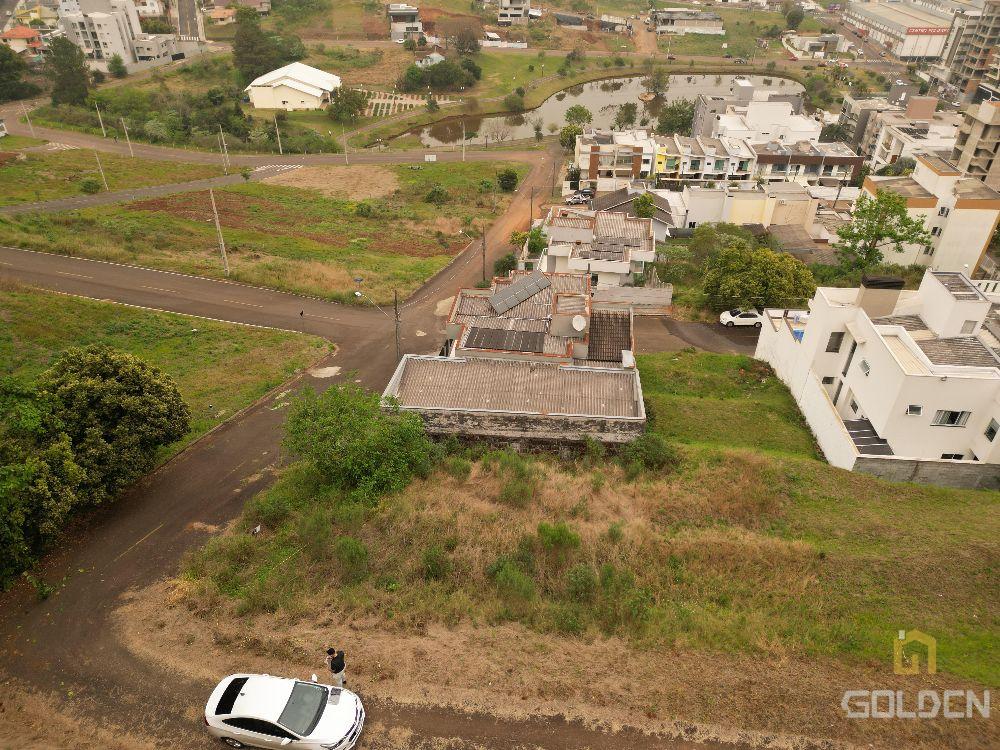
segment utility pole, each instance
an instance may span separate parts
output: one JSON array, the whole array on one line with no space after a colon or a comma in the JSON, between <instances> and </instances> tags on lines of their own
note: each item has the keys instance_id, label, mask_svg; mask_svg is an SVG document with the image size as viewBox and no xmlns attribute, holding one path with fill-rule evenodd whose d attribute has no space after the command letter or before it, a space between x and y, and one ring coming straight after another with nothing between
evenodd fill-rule
<instances>
[{"instance_id":1,"label":"utility pole","mask_svg":"<svg viewBox=\"0 0 1000 750\"><path fill-rule=\"evenodd\" d=\"M529 232L533 221L533 198L535 189L533 185L530 190L529 207Z\"/></svg>"},{"instance_id":2,"label":"utility pole","mask_svg":"<svg viewBox=\"0 0 1000 750\"><path fill-rule=\"evenodd\" d=\"M399 309L398 290L394 288L394 309L395 331L395 337L396 353L397 363L401 358L400 335L400 318Z\"/></svg>"},{"instance_id":3,"label":"utility pole","mask_svg":"<svg viewBox=\"0 0 1000 750\"><path fill-rule=\"evenodd\" d=\"M486 226L484 221L482 229L482 278L485 283L487 278L486 273Z\"/></svg>"},{"instance_id":4,"label":"utility pole","mask_svg":"<svg viewBox=\"0 0 1000 750\"><path fill-rule=\"evenodd\" d=\"M224 169L224 174L228 175L228 166L225 154L222 143L222 136L220 131L218 137L220 152L220 156L222 156L223 165Z\"/></svg>"},{"instance_id":5,"label":"utility pole","mask_svg":"<svg viewBox=\"0 0 1000 750\"><path fill-rule=\"evenodd\" d=\"M224 135L224 132L220 122L219 127L220 139L222 147L225 163L225 173L228 174L228 169L231 164L228 155L228 150Z\"/></svg>"},{"instance_id":6,"label":"utility pole","mask_svg":"<svg viewBox=\"0 0 1000 750\"><path fill-rule=\"evenodd\" d=\"M111 192L108 184L98 152L95 150L94 152L105 189L106 191Z\"/></svg>"},{"instance_id":7,"label":"utility pole","mask_svg":"<svg viewBox=\"0 0 1000 750\"><path fill-rule=\"evenodd\" d=\"M130 139L128 132L127 127L123 118L120 118L120 122L121 122L128 146L130 153L130 157L134 158L134 152L131 144Z\"/></svg>"},{"instance_id":8,"label":"utility pole","mask_svg":"<svg viewBox=\"0 0 1000 750\"><path fill-rule=\"evenodd\" d=\"M345 165L349 165L348 150L348 142L347 142L344 128L344 124L342 122L342 138L344 149Z\"/></svg>"},{"instance_id":9,"label":"utility pole","mask_svg":"<svg viewBox=\"0 0 1000 750\"><path fill-rule=\"evenodd\" d=\"M222 232L220 222L214 197L214 191L210 188L209 192L214 221L217 232L219 246L224 265L225 274L228 278L230 271Z\"/></svg>"},{"instance_id":10,"label":"utility pole","mask_svg":"<svg viewBox=\"0 0 1000 750\"><path fill-rule=\"evenodd\" d=\"M278 122L275 113L274 117L275 129L276 133L277 143L279 150L279 155L283 155L282 143L281 142L280 131L278 126Z\"/></svg>"},{"instance_id":11,"label":"utility pole","mask_svg":"<svg viewBox=\"0 0 1000 750\"><path fill-rule=\"evenodd\" d=\"M95 109L97 113L99 120L100 126L102 130L102 137L107 138L106 131L103 120L98 104L95 100Z\"/></svg>"},{"instance_id":12,"label":"utility pole","mask_svg":"<svg viewBox=\"0 0 1000 750\"><path fill-rule=\"evenodd\" d=\"M29 131L32 137L35 137L35 132L32 124L30 118L28 111L23 104L22 106L22 110L26 120L29 127Z\"/></svg>"},{"instance_id":13,"label":"utility pole","mask_svg":"<svg viewBox=\"0 0 1000 750\"><path fill-rule=\"evenodd\" d=\"M465 123L463 119L462 124L462 161L465 162L466 160L466 132Z\"/></svg>"}]
</instances>

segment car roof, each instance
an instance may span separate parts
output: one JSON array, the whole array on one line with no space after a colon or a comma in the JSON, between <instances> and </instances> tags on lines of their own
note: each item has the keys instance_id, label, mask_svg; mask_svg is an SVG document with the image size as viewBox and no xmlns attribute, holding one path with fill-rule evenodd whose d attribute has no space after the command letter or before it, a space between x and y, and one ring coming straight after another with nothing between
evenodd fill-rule
<instances>
[{"instance_id":1,"label":"car roof","mask_svg":"<svg viewBox=\"0 0 1000 750\"><path fill-rule=\"evenodd\" d=\"M231 713L235 715L264 719L272 722L276 722L287 703L295 684L296 680L267 675L251 675L244 686L236 700Z\"/></svg>"}]
</instances>

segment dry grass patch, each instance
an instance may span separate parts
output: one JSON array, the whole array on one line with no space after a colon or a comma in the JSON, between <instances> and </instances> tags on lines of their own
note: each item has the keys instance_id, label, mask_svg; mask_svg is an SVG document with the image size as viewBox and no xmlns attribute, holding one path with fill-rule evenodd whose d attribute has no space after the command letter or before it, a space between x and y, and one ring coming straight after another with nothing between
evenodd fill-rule
<instances>
[{"instance_id":1,"label":"dry grass patch","mask_svg":"<svg viewBox=\"0 0 1000 750\"><path fill-rule=\"evenodd\" d=\"M364 200L389 196L400 187L395 171L376 165L346 166L306 166L274 175L263 180L263 182L316 191L325 196L355 200Z\"/></svg>"}]
</instances>

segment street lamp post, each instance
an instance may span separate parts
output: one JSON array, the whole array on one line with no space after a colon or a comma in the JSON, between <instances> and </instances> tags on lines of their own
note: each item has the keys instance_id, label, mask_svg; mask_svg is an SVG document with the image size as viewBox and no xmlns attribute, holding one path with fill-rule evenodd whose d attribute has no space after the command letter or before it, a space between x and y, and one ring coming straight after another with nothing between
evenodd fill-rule
<instances>
[{"instance_id":1,"label":"street lamp post","mask_svg":"<svg viewBox=\"0 0 1000 750\"><path fill-rule=\"evenodd\" d=\"M355 296L360 299L362 298L367 300L384 315L391 320L394 320L395 330L395 336L396 358L398 363L401 357L400 334L400 320L398 294L398 290L394 290L394 315L391 316L371 298L360 290L360 285L364 279L355 276L354 281L358 284L359 288L355 291Z\"/></svg>"}]
</instances>

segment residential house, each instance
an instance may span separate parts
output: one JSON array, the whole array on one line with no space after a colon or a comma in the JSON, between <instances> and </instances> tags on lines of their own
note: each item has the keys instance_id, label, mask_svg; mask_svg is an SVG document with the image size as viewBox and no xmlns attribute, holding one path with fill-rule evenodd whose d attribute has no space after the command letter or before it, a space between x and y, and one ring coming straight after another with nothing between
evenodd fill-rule
<instances>
[{"instance_id":1,"label":"residential house","mask_svg":"<svg viewBox=\"0 0 1000 750\"><path fill-rule=\"evenodd\" d=\"M407 22L394 22L390 23L390 38L395 42L404 42L409 39L416 41L424 34L423 24L419 21L409 21Z\"/></svg>"},{"instance_id":2,"label":"residential house","mask_svg":"<svg viewBox=\"0 0 1000 750\"><path fill-rule=\"evenodd\" d=\"M917 291L902 291L902 279L865 276L859 289L819 288L805 310L767 310L754 356L769 363L792 393L827 460L836 466L897 480L920 481L963 487L1000 488L1000 339L1000 319L995 306L964 273L927 271Z\"/></svg>"},{"instance_id":3,"label":"residential house","mask_svg":"<svg viewBox=\"0 0 1000 750\"><path fill-rule=\"evenodd\" d=\"M783 93L773 90L757 90L750 80L745 78L735 78L730 87L730 94L726 96L699 94L696 100L691 132L692 136L715 137L716 116L725 114L730 106L746 107L751 101L784 101L792 105L792 114L799 115L803 112L804 93Z\"/></svg>"},{"instance_id":4,"label":"residential house","mask_svg":"<svg viewBox=\"0 0 1000 750\"><path fill-rule=\"evenodd\" d=\"M433 52L425 57L415 61L415 65L421 68L427 68L445 61L445 57L439 53Z\"/></svg>"},{"instance_id":5,"label":"residential house","mask_svg":"<svg viewBox=\"0 0 1000 750\"><path fill-rule=\"evenodd\" d=\"M794 106L789 101L751 101L744 105L731 105L727 107L725 113L716 115L711 128L711 137L721 136L748 140L753 143L775 141L792 143L801 141L818 142L822 128L822 123L816 119L800 114L796 114Z\"/></svg>"},{"instance_id":6,"label":"residential house","mask_svg":"<svg viewBox=\"0 0 1000 750\"><path fill-rule=\"evenodd\" d=\"M57 3L47 2L40 0L29 0L18 4L13 10L13 22L17 25L31 26L40 24L45 27L51 29L58 26L60 14Z\"/></svg>"},{"instance_id":7,"label":"residential house","mask_svg":"<svg viewBox=\"0 0 1000 750\"><path fill-rule=\"evenodd\" d=\"M923 218L931 236L931 244L927 246L909 245L900 253L886 250L887 260L903 265L916 264L928 266L936 270L973 274L981 262L1000 219L1000 193L977 179L965 176L953 163L935 155L917 155L915 168L911 176L889 177L868 176L861 191L872 198L879 191L887 191L904 197L909 216Z\"/></svg>"},{"instance_id":8,"label":"residential house","mask_svg":"<svg viewBox=\"0 0 1000 750\"><path fill-rule=\"evenodd\" d=\"M38 30L27 26L17 25L0 34L0 41L18 54L23 54L29 56L39 55L45 51L46 47Z\"/></svg>"},{"instance_id":9,"label":"residential house","mask_svg":"<svg viewBox=\"0 0 1000 750\"><path fill-rule=\"evenodd\" d=\"M498 0L498 26L522 25L527 23L529 19L530 7L530 0Z\"/></svg>"},{"instance_id":10,"label":"residential house","mask_svg":"<svg viewBox=\"0 0 1000 750\"><path fill-rule=\"evenodd\" d=\"M568 444L592 439L608 443L628 442L642 433L645 423L641 386L633 355L632 316L630 309L598 305L591 300L590 277L576 274L547 274L532 270L494 279L489 289L462 289L455 298L446 327L448 337L440 356L404 355L383 394L386 407L419 414L430 435L455 436L502 442Z\"/></svg>"},{"instance_id":11,"label":"residential house","mask_svg":"<svg viewBox=\"0 0 1000 750\"><path fill-rule=\"evenodd\" d=\"M629 285L636 275L644 273L645 264L655 260L655 243L652 219L629 217L625 212L599 211L554 205L540 225L548 243L537 258L529 255L529 243L525 244L518 262L521 268L540 270L546 273L586 274L592 287L615 287Z\"/></svg>"},{"instance_id":12,"label":"residential house","mask_svg":"<svg viewBox=\"0 0 1000 750\"><path fill-rule=\"evenodd\" d=\"M767 182L791 181L810 186L842 186L857 178L865 159L854 152L845 144L836 142L822 143L803 141L795 143L773 142L750 144L756 156L757 169L754 178Z\"/></svg>"},{"instance_id":13,"label":"residential house","mask_svg":"<svg viewBox=\"0 0 1000 750\"><path fill-rule=\"evenodd\" d=\"M254 108L261 109L283 109L287 111L299 110L322 109L329 105L332 93L341 86L341 79L337 76L299 62L294 62L259 77L250 83L245 89Z\"/></svg>"},{"instance_id":14,"label":"residential house","mask_svg":"<svg viewBox=\"0 0 1000 750\"><path fill-rule=\"evenodd\" d=\"M655 191L625 187L614 191L597 195L591 202L592 208L596 211L607 211L621 213L635 217L636 213L634 203L637 198L643 195L648 195L653 203L652 229L655 241L662 242L668 237L670 227L679 226L673 222L673 208L669 201L663 194L669 191Z\"/></svg>"},{"instance_id":15,"label":"residential house","mask_svg":"<svg viewBox=\"0 0 1000 750\"><path fill-rule=\"evenodd\" d=\"M419 8L403 3L392 3L387 6L386 12L390 23L409 23L419 21Z\"/></svg>"},{"instance_id":16,"label":"residential house","mask_svg":"<svg viewBox=\"0 0 1000 750\"><path fill-rule=\"evenodd\" d=\"M206 14L215 25L227 25L235 22L236 11L236 7L215 7Z\"/></svg>"}]
</instances>

